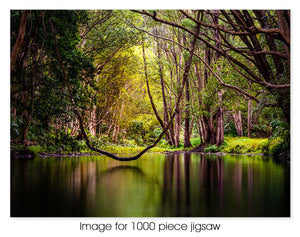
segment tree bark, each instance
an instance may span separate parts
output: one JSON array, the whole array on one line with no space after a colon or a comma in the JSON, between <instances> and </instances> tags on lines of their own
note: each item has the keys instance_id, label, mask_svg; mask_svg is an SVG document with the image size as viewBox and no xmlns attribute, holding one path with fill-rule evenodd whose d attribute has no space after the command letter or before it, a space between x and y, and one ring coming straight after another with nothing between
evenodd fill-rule
<instances>
[{"instance_id":1,"label":"tree bark","mask_svg":"<svg viewBox=\"0 0 300 237\"><path fill-rule=\"evenodd\" d=\"M224 140L224 133L223 114L223 91L222 89L217 92L218 100L218 109L216 119L216 140L217 146L221 146L223 144ZM217 42L220 42L220 38L219 33L217 29L215 29L214 36L215 34L216 43L216 47L219 48L220 48L220 44ZM219 12L216 10L214 10L215 15L213 18L213 22L216 27L219 24L217 15L219 15ZM216 57L216 61L218 61L220 57L220 55L218 51L215 52ZM220 67L218 64L217 71L220 71Z\"/></svg>"},{"instance_id":2,"label":"tree bark","mask_svg":"<svg viewBox=\"0 0 300 237\"><path fill-rule=\"evenodd\" d=\"M205 143L208 144L215 144L216 142L215 131L214 127L213 120L212 108L208 108L207 111L208 115L203 115L203 119L206 129L206 136Z\"/></svg>"},{"instance_id":3,"label":"tree bark","mask_svg":"<svg viewBox=\"0 0 300 237\"><path fill-rule=\"evenodd\" d=\"M163 66L161 62L162 57L161 56L161 50L159 44L157 40L157 46L158 64L159 72L161 88L163 101L163 124L164 124L163 128L166 126L169 120L168 112L168 108L166 99L165 90L165 86ZM166 135L166 139L171 146L175 146L174 141L172 138L170 131L167 131L165 137Z\"/></svg>"},{"instance_id":4,"label":"tree bark","mask_svg":"<svg viewBox=\"0 0 300 237\"><path fill-rule=\"evenodd\" d=\"M249 98L248 103L248 114L247 119L248 133L248 137L251 138L252 122L252 102Z\"/></svg>"},{"instance_id":5,"label":"tree bark","mask_svg":"<svg viewBox=\"0 0 300 237\"><path fill-rule=\"evenodd\" d=\"M26 29L27 19L30 11L29 10L25 10L23 14L20 19L20 24L19 29L18 36L12 50L11 54L10 71L11 72L13 71L14 65L18 56L20 50L23 44L26 31Z\"/></svg>"},{"instance_id":6,"label":"tree bark","mask_svg":"<svg viewBox=\"0 0 300 237\"><path fill-rule=\"evenodd\" d=\"M223 91L221 90L219 91L218 92L218 101L219 99L218 106L218 110L216 118L217 122L216 123L216 140L217 146L221 146L223 144L224 140L224 129L223 116L224 118L223 111Z\"/></svg>"},{"instance_id":7,"label":"tree bark","mask_svg":"<svg viewBox=\"0 0 300 237\"><path fill-rule=\"evenodd\" d=\"M184 136L184 148L188 148L192 146L190 140L190 106L190 96L189 85L189 81L187 78L185 90L186 90L186 96L185 113L185 119Z\"/></svg>"},{"instance_id":8,"label":"tree bark","mask_svg":"<svg viewBox=\"0 0 300 237\"><path fill-rule=\"evenodd\" d=\"M234 123L238 136L241 137L243 136L242 121L241 111L240 110L236 112L233 112L232 114L234 121Z\"/></svg>"}]
</instances>

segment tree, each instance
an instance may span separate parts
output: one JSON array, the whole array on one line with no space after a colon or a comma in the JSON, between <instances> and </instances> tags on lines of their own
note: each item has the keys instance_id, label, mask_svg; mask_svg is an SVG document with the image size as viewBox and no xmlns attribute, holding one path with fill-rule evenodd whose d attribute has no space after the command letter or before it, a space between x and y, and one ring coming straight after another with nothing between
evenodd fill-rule
<instances>
[{"instance_id":1,"label":"tree","mask_svg":"<svg viewBox=\"0 0 300 237\"><path fill-rule=\"evenodd\" d=\"M252 11L248 10L240 11L236 10L224 11L212 11L206 10L202 11L194 10L190 11L180 10L180 13L195 24L199 24L207 33L197 35L198 40L204 44L215 53L217 62L219 59L226 60L232 68L234 72L239 74L242 78L246 79L246 83L240 84L235 81L231 81L228 83L217 73L218 69L213 70L209 64L209 60L205 60L200 56L201 61L205 64L205 68L204 77L207 77L207 71L210 71L223 87L235 90L253 101L262 102L261 92L272 95L275 102L274 104L265 104L265 106L275 106L280 107L288 124L290 117L290 97L289 93L290 83L289 67L290 61L289 56L290 38L289 40L290 15L290 11ZM196 32L191 28L184 24L185 21L179 22L163 17L162 13L158 13L154 14L150 11L133 11L150 17L155 21L159 22L189 33L192 35ZM213 128L212 120L206 119L208 131L207 137L212 140ZM202 17L197 18L196 14L200 12ZM176 42L183 47L184 47L180 42ZM222 109L222 105L218 108Z\"/></svg>"},{"instance_id":2,"label":"tree","mask_svg":"<svg viewBox=\"0 0 300 237\"><path fill-rule=\"evenodd\" d=\"M89 80L93 69L90 58L86 57L76 48L79 42L78 33L79 24L86 16L84 11L31 11L27 15L27 21L23 43L18 50L14 50L20 38L16 33L18 24L15 22L23 21L25 13L21 15L20 11L11 11L11 18L12 23L11 34L11 38L13 47L12 52L12 60L16 60L11 71L11 99L12 119L18 127L18 134L11 139L21 142L28 140L35 140L45 135L43 131L48 131L54 123L57 129L59 124L73 118L70 115L70 102L66 97L67 89L63 79L63 74L57 63L57 57L56 50L61 51L61 59L67 72L72 80L70 80L70 87L75 95L74 98L78 106L83 108L93 100L89 92L93 86L93 82ZM54 38L60 38L56 45Z\"/></svg>"}]
</instances>

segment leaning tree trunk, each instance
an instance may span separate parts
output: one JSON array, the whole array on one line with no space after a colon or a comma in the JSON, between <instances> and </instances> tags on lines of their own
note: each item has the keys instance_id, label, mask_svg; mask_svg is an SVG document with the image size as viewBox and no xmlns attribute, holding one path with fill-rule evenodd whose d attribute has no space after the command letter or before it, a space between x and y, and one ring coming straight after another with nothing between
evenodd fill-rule
<instances>
[{"instance_id":1,"label":"leaning tree trunk","mask_svg":"<svg viewBox=\"0 0 300 237\"><path fill-rule=\"evenodd\" d=\"M218 98L218 109L216 119L216 140L217 146L219 146L223 144L224 140L224 136L223 111L223 90L219 90L217 94ZM220 46L218 42L220 41L220 38L218 30L215 30L214 35L215 35L216 43L216 47L219 48L220 48ZM213 18L213 22L215 25L219 25L218 18L215 16ZM217 51L215 52L216 56L216 61L218 61L220 57L220 55ZM219 15L219 12L216 10L214 10L215 15L218 15ZM220 70L219 67L221 66L218 66L218 71Z\"/></svg>"},{"instance_id":2,"label":"leaning tree trunk","mask_svg":"<svg viewBox=\"0 0 300 237\"><path fill-rule=\"evenodd\" d=\"M189 109L190 99L189 82L189 81L187 78L185 90L186 90L186 98L185 115L185 119L184 136L184 148L188 148L192 146L192 145L190 141L190 107Z\"/></svg>"},{"instance_id":3,"label":"leaning tree trunk","mask_svg":"<svg viewBox=\"0 0 300 237\"><path fill-rule=\"evenodd\" d=\"M167 126L169 118L168 119L168 115L165 115L167 112L165 109L166 106L164 88L164 84L162 81L162 90L164 101L164 117L164 121L161 119L159 114L154 103L152 95L150 89L148 78L148 74L146 58L145 51L143 43L142 45L143 54L144 68L145 75L147 90L148 96L153 110L156 117L162 128L164 131L165 126ZM173 125L173 121L172 120L169 126L169 131L166 131L166 140L170 140L170 145L174 145L175 143L172 135L173 133L172 129L171 129Z\"/></svg>"}]
</instances>

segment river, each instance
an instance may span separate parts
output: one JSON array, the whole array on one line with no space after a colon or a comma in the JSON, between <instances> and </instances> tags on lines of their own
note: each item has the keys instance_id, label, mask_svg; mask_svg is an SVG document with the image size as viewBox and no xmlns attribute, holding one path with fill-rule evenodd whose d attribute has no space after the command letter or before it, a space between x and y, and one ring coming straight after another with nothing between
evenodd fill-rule
<instances>
[{"instance_id":1,"label":"river","mask_svg":"<svg viewBox=\"0 0 300 237\"><path fill-rule=\"evenodd\" d=\"M148 153L136 161L124 162L115 161L104 156L38 157L29 160L11 159L11 217L17 217L286 217L290 216L290 168L267 157L252 155L205 155L198 153L164 154L157 153Z\"/></svg>"}]
</instances>

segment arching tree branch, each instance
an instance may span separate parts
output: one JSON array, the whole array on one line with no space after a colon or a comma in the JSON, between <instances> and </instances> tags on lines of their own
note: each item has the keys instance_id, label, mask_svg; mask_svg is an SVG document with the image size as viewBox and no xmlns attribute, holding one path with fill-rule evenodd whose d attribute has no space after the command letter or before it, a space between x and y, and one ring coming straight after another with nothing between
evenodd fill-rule
<instances>
[{"instance_id":1,"label":"arching tree branch","mask_svg":"<svg viewBox=\"0 0 300 237\"><path fill-rule=\"evenodd\" d=\"M197 39L197 35L199 34L199 25L197 26L191 48L191 52L188 60L185 65L185 71L184 69L183 79L179 94L175 105L175 109L166 126L159 136L152 145L148 146L135 156L127 157L120 157L116 155L106 151L97 148L92 146L84 128L83 119L76 105L72 92L71 87L68 80L66 71L63 64L59 51L57 44L57 39L55 35L55 30L52 21L50 20L51 27L55 45L57 57L62 71L63 71L64 78L69 94L70 99L73 107L74 112L79 120L80 128L86 142L86 145L92 150L116 160L121 161L129 161L136 160L139 158L149 150L157 145L169 128L170 125L175 116L175 114L178 109L183 93L184 88L186 83L190 67L192 61L193 53Z\"/></svg>"}]
</instances>

